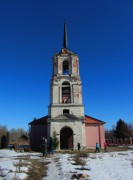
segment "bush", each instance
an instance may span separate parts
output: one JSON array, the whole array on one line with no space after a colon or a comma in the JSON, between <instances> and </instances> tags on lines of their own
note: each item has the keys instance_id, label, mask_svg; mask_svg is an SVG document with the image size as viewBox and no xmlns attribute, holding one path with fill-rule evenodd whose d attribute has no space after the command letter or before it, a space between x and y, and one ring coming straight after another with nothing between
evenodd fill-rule
<instances>
[{"instance_id":1,"label":"bush","mask_svg":"<svg viewBox=\"0 0 133 180\"><path fill-rule=\"evenodd\" d=\"M56 149L57 148L59 144L59 140L58 140L56 131L54 131L53 134L53 139L52 137L54 149Z\"/></svg>"}]
</instances>

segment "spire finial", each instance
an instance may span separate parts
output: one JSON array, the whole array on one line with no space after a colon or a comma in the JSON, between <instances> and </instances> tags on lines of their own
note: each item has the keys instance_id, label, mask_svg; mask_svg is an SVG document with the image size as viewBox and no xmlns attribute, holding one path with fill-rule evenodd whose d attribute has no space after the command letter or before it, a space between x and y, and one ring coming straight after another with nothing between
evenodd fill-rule
<instances>
[{"instance_id":1,"label":"spire finial","mask_svg":"<svg viewBox=\"0 0 133 180\"><path fill-rule=\"evenodd\" d=\"M64 22L64 29L63 42L63 48L67 48L68 47L67 34L67 29L65 19Z\"/></svg>"}]
</instances>

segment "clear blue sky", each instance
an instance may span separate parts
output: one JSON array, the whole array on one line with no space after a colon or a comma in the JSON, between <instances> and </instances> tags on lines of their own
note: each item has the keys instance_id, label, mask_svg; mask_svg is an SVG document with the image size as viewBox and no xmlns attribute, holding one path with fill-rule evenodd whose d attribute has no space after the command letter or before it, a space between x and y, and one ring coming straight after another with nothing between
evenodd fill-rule
<instances>
[{"instance_id":1,"label":"clear blue sky","mask_svg":"<svg viewBox=\"0 0 133 180\"><path fill-rule=\"evenodd\" d=\"M39 118L48 114L48 106L50 102L50 81L52 73L52 56L61 50L63 41L63 29L64 19L66 19L68 32L68 48L79 55L80 69L80 75L82 80L83 90L83 102L85 106L85 114L97 118L106 122L105 128L110 128L121 118L126 122L133 122L133 0L72 0L22 0L1 0L0 3L0 125L5 125L9 128L21 128L28 129L28 123L32 121L34 117Z\"/></svg>"}]
</instances>

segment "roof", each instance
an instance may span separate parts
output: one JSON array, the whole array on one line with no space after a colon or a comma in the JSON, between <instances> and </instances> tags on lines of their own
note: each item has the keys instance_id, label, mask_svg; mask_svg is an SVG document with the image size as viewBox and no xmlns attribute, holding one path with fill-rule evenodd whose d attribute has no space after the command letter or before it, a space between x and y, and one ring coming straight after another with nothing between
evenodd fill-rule
<instances>
[{"instance_id":1,"label":"roof","mask_svg":"<svg viewBox=\"0 0 133 180\"><path fill-rule=\"evenodd\" d=\"M26 134L23 135L18 138L28 140L29 139L28 135L24 135Z\"/></svg>"},{"instance_id":2,"label":"roof","mask_svg":"<svg viewBox=\"0 0 133 180\"><path fill-rule=\"evenodd\" d=\"M86 119L85 120L85 124L89 124L93 123L91 124L95 123L96 125L96 123L105 124L105 122L92 117L87 115L85 115Z\"/></svg>"},{"instance_id":3,"label":"roof","mask_svg":"<svg viewBox=\"0 0 133 180\"><path fill-rule=\"evenodd\" d=\"M54 119L61 120L70 120L68 119L76 120L80 120L82 118L79 118L72 114L70 114L64 113L66 114L62 114L54 118Z\"/></svg>"},{"instance_id":4,"label":"roof","mask_svg":"<svg viewBox=\"0 0 133 180\"><path fill-rule=\"evenodd\" d=\"M36 119L29 123L29 125L34 125L38 124L42 125L47 123L47 121L46 121L48 117L49 116L44 116L44 117L37 119Z\"/></svg>"},{"instance_id":5,"label":"roof","mask_svg":"<svg viewBox=\"0 0 133 180\"><path fill-rule=\"evenodd\" d=\"M56 53L55 53L53 57L62 56L64 56L62 57L70 55L79 56L77 54L73 52L66 48L62 48L60 52Z\"/></svg>"},{"instance_id":6,"label":"roof","mask_svg":"<svg viewBox=\"0 0 133 180\"><path fill-rule=\"evenodd\" d=\"M101 124L105 124L105 122L92 117L87 115L85 115L85 124L98 124L96 123ZM82 118L79 118L73 115L69 114L64 114L60 115L53 119L57 120L55 119L59 120L63 119L61 120L68 120L69 119L78 120ZM28 124L30 125L42 125L47 124L47 122L48 116L44 116L44 117L34 120L33 121Z\"/></svg>"}]
</instances>

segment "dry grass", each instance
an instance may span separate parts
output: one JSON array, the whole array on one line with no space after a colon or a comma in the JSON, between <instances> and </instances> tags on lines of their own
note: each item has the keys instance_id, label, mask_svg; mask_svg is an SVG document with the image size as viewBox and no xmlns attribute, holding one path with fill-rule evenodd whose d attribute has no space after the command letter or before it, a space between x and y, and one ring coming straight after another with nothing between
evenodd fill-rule
<instances>
[{"instance_id":1,"label":"dry grass","mask_svg":"<svg viewBox=\"0 0 133 180\"><path fill-rule=\"evenodd\" d=\"M133 148L129 148L128 146L118 147L120 146L109 146L107 149L108 152L112 152L121 151L133 150Z\"/></svg>"},{"instance_id":2,"label":"dry grass","mask_svg":"<svg viewBox=\"0 0 133 180\"><path fill-rule=\"evenodd\" d=\"M20 180L20 178L15 176L16 177L14 177L10 180Z\"/></svg>"},{"instance_id":3,"label":"dry grass","mask_svg":"<svg viewBox=\"0 0 133 180\"><path fill-rule=\"evenodd\" d=\"M120 146L108 146L107 148L107 152L115 152L122 151L133 150L133 148L129 148L128 146L118 147ZM95 151L95 149L88 149L84 150L86 153L94 153ZM104 149L100 149L100 152L105 152Z\"/></svg>"},{"instance_id":4,"label":"dry grass","mask_svg":"<svg viewBox=\"0 0 133 180\"><path fill-rule=\"evenodd\" d=\"M30 157L24 157L20 158L17 158L18 162L16 163L14 163L14 165L16 168L16 172L20 173L21 171L21 167L28 167L30 163Z\"/></svg>"},{"instance_id":5,"label":"dry grass","mask_svg":"<svg viewBox=\"0 0 133 180\"><path fill-rule=\"evenodd\" d=\"M61 158L54 158L54 162L59 162L59 159Z\"/></svg>"},{"instance_id":6,"label":"dry grass","mask_svg":"<svg viewBox=\"0 0 133 180\"><path fill-rule=\"evenodd\" d=\"M26 156L26 157L17 158L19 161L13 165L16 166L16 173L21 173L22 171L21 172L21 167L28 167L28 172L25 173L28 175L26 179L24 180L41 180L41 178L45 177L47 174L47 166L45 166L49 163L48 162L44 162L44 158L42 161L37 159L31 159L30 156ZM19 180L15 175L14 178L11 180Z\"/></svg>"},{"instance_id":7,"label":"dry grass","mask_svg":"<svg viewBox=\"0 0 133 180\"><path fill-rule=\"evenodd\" d=\"M47 168L46 163L38 160L31 160L31 164L29 168L29 170L27 174L28 174L28 177L24 180L41 180L41 178L45 177L47 174Z\"/></svg>"},{"instance_id":8,"label":"dry grass","mask_svg":"<svg viewBox=\"0 0 133 180\"><path fill-rule=\"evenodd\" d=\"M19 161L16 163L14 163L15 168L16 166L15 176L10 180L19 180L19 179L16 175L16 173L20 173L24 171L21 170L21 167L26 167L28 168L28 172L23 172L26 173L28 175L26 179L24 180L40 180L47 175L47 165L51 162L47 162L43 159L31 159L31 157L29 156L23 156L25 157L20 157L15 159Z\"/></svg>"},{"instance_id":9,"label":"dry grass","mask_svg":"<svg viewBox=\"0 0 133 180\"><path fill-rule=\"evenodd\" d=\"M72 150L74 151L70 150L64 150L56 151L57 155L58 153L65 154L73 154L71 155L76 154L82 153L80 154L84 153L88 154L86 153L95 153L95 148L92 149L91 147L91 149L87 148L88 149L80 150L80 152L77 150ZM133 150L133 148L129 148L128 146L118 147L120 146L108 146L107 148L107 152L115 152L122 151ZM104 149L100 149L100 152L104 152Z\"/></svg>"},{"instance_id":10,"label":"dry grass","mask_svg":"<svg viewBox=\"0 0 133 180\"><path fill-rule=\"evenodd\" d=\"M80 157L77 155L72 159L76 162L72 165L79 165L83 166L87 163L84 162L86 161L84 160Z\"/></svg>"},{"instance_id":11,"label":"dry grass","mask_svg":"<svg viewBox=\"0 0 133 180\"><path fill-rule=\"evenodd\" d=\"M133 168L133 160L131 160L131 164Z\"/></svg>"},{"instance_id":12,"label":"dry grass","mask_svg":"<svg viewBox=\"0 0 133 180\"><path fill-rule=\"evenodd\" d=\"M86 158L89 156L87 152L85 151L80 151L78 154L79 157Z\"/></svg>"}]
</instances>

